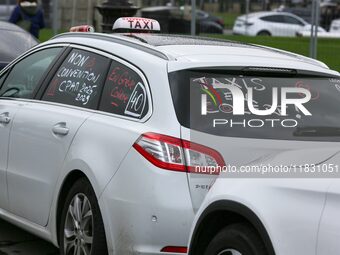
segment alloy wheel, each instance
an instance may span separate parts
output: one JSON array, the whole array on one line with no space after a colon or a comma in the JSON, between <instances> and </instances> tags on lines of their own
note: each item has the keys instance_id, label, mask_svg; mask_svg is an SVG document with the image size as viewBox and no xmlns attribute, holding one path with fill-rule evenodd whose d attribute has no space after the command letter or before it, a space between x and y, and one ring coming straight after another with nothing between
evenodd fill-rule
<instances>
[{"instance_id":1,"label":"alloy wheel","mask_svg":"<svg viewBox=\"0 0 340 255\"><path fill-rule=\"evenodd\" d=\"M226 249L224 250L217 254L220 255L242 255L242 253L234 249Z\"/></svg>"},{"instance_id":2,"label":"alloy wheel","mask_svg":"<svg viewBox=\"0 0 340 255\"><path fill-rule=\"evenodd\" d=\"M68 208L64 228L64 255L90 255L91 253L93 241L93 233L94 229L93 222L93 215L91 205L89 199L84 194L80 193L74 196Z\"/></svg>"}]
</instances>

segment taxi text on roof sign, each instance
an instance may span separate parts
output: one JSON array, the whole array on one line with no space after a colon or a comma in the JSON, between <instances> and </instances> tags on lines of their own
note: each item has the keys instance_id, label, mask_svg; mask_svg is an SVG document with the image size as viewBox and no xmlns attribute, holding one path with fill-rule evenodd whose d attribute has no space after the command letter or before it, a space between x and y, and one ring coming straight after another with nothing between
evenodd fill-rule
<instances>
[{"instance_id":1,"label":"taxi text on roof sign","mask_svg":"<svg viewBox=\"0 0 340 255\"><path fill-rule=\"evenodd\" d=\"M141 32L145 31L150 32L155 31L153 32L157 32L161 31L159 22L157 20L144 18L136 17L124 17L117 19L113 26L113 31L120 30L128 30L141 31Z\"/></svg>"}]
</instances>

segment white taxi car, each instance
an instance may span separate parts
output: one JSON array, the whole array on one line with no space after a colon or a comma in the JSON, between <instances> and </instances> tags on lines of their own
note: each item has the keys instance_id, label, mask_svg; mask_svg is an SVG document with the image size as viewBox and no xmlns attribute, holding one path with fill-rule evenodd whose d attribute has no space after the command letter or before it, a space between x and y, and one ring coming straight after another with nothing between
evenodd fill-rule
<instances>
[{"instance_id":1,"label":"white taxi car","mask_svg":"<svg viewBox=\"0 0 340 255\"><path fill-rule=\"evenodd\" d=\"M217 166L242 158L235 156L252 140L251 136L234 133L219 140L224 144L233 144L233 148L226 150L213 142L215 135L205 131L206 126L199 123L190 124L190 84L195 82L194 91L218 94L216 90L212 91L196 85L198 77L207 77L207 83L213 76L243 76L258 82L258 76L275 77L277 85L287 80L310 79L321 77L325 84L330 77L339 77L338 73L329 69L320 62L290 53L254 45L195 37L142 33L103 34L74 32L59 35L27 52L0 72L0 216L5 219L53 243L60 248L60 254L122 255L129 254L187 254L187 244L193 219L216 175L192 172L193 167L202 165ZM158 25L152 20L137 18L124 18L116 24L115 29L158 30ZM284 136L282 132L267 134L274 139ZM204 136L204 140L193 137L193 131ZM278 140L276 147L290 148ZM295 146L304 145L303 138ZM92 30L87 27L73 31ZM267 150L273 149L268 145Z\"/></svg>"}]
</instances>

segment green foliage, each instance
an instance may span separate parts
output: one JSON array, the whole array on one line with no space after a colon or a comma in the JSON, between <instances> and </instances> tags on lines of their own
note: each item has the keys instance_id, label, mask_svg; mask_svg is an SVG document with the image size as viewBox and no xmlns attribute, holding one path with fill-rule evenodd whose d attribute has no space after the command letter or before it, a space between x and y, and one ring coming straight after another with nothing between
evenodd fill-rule
<instances>
[{"instance_id":1,"label":"green foliage","mask_svg":"<svg viewBox=\"0 0 340 255\"><path fill-rule=\"evenodd\" d=\"M241 15L237 13L211 13L215 16L222 18L224 21L226 30L227 29L232 29L232 28L237 17Z\"/></svg>"},{"instance_id":2,"label":"green foliage","mask_svg":"<svg viewBox=\"0 0 340 255\"><path fill-rule=\"evenodd\" d=\"M301 38L297 37L293 38L285 37L263 37L259 36L255 37L246 36L224 35L208 35L218 38L256 44L263 45L276 48L285 50L306 56L309 56L309 46L310 38ZM335 70L340 71L340 39L328 39L320 38L318 41L318 60L319 60L327 64L330 68Z\"/></svg>"}]
</instances>

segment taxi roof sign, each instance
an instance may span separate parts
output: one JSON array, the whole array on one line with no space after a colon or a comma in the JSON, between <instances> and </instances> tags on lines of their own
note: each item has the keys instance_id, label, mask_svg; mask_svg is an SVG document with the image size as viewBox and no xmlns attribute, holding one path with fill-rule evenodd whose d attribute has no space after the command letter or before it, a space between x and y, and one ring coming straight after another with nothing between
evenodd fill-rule
<instances>
[{"instance_id":1,"label":"taxi roof sign","mask_svg":"<svg viewBox=\"0 0 340 255\"><path fill-rule=\"evenodd\" d=\"M161 30L159 22L157 20L145 18L135 17L123 17L116 20L113 26L113 31L118 32L136 32L143 33L160 32Z\"/></svg>"}]
</instances>

